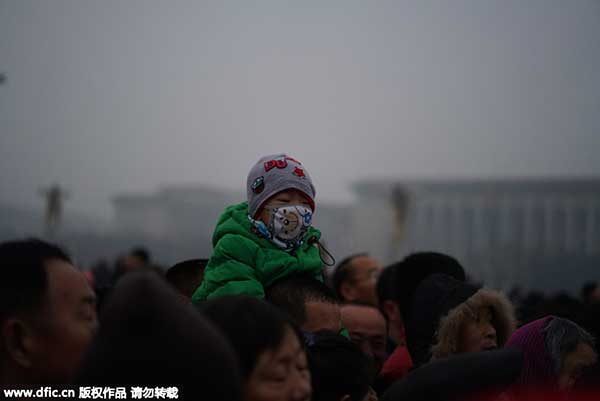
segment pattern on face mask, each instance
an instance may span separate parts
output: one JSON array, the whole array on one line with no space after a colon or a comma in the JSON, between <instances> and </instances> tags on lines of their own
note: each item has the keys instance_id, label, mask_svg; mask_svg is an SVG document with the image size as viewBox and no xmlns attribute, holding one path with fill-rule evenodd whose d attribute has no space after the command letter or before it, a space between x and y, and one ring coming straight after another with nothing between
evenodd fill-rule
<instances>
[{"instance_id":1,"label":"pattern on face mask","mask_svg":"<svg viewBox=\"0 0 600 401\"><path fill-rule=\"evenodd\" d=\"M297 248L302 244L304 235L312 223L312 211L309 207L302 205L291 205L285 206L269 208L270 215L268 224L258 220L254 220L249 216L250 220L261 235L270 240L276 245L286 251L291 251Z\"/></svg>"}]
</instances>

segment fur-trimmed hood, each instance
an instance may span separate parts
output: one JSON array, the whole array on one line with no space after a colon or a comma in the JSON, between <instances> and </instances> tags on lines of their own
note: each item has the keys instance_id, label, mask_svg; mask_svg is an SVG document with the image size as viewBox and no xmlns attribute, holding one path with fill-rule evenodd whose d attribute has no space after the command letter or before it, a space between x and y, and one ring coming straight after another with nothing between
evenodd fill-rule
<instances>
[{"instance_id":1,"label":"fur-trimmed hood","mask_svg":"<svg viewBox=\"0 0 600 401\"><path fill-rule=\"evenodd\" d=\"M496 331L498 347L502 347L507 341L516 328L516 321L514 308L512 304L506 296L500 292L490 289L482 288L467 300L451 310L447 315L441 318L436 335L435 342L432 347L431 351L433 359L444 358L456 353L458 348L458 343L461 333L461 328L467 320L475 318L474 313L485 308L490 308L492 312L492 324Z\"/></svg>"},{"instance_id":2,"label":"fur-trimmed hood","mask_svg":"<svg viewBox=\"0 0 600 401\"><path fill-rule=\"evenodd\" d=\"M504 344L516 327L516 320L513 306L503 294L493 290L483 289L471 283L461 281L444 274L434 274L423 280L415 290L408 307L409 313L404 318L407 346L416 367L432 360L432 352L435 351L436 359L456 353L459 336L463 324L467 318L471 319L473 315L472 311L478 311L481 306L489 306L493 312L494 327L496 328L499 346Z\"/></svg>"}]
</instances>

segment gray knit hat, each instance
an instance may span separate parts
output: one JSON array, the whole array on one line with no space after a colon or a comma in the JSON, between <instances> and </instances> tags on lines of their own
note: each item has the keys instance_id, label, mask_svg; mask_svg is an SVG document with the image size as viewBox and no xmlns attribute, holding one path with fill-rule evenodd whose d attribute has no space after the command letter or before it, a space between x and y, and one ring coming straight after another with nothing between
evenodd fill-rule
<instances>
[{"instance_id":1,"label":"gray knit hat","mask_svg":"<svg viewBox=\"0 0 600 401\"><path fill-rule=\"evenodd\" d=\"M277 154L263 157L253 166L248 175L247 180L247 195L249 216L254 217L263 204L270 198L279 192L290 189L297 189L306 195L309 199L311 208L314 210L315 189L308 173L301 163L295 159L284 154Z\"/></svg>"}]
</instances>

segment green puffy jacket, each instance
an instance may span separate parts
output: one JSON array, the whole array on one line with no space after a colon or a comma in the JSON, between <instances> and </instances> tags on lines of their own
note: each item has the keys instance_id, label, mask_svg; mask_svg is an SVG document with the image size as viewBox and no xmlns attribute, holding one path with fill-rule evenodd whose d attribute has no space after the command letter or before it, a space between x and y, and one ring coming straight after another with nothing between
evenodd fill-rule
<instances>
[{"instance_id":1,"label":"green puffy jacket","mask_svg":"<svg viewBox=\"0 0 600 401\"><path fill-rule=\"evenodd\" d=\"M217 222L212 241L214 249L206 268L201 286L196 290L192 297L192 302L197 303L204 300L225 295L243 294L258 297L264 297L264 289L280 278L296 273L304 272L320 278L322 270L322 262L319 250L315 243L320 237L320 231L310 226L305 236L305 241L296 251L289 253L282 250L269 240L254 232L252 224L248 219L248 206L246 202L227 207Z\"/></svg>"}]
</instances>

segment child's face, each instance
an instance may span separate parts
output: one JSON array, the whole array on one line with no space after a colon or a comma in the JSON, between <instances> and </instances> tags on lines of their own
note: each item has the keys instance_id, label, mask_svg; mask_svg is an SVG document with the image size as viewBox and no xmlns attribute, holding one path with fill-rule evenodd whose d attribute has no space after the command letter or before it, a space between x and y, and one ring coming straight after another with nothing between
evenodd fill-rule
<instances>
[{"instance_id":1,"label":"child's face","mask_svg":"<svg viewBox=\"0 0 600 401\"><path fill-rule=\"evenodd\" d=\"M280 192L272 197L262 206L258 215L258 220L262 221L266 224L268 224L270 216L269 207L278 207L290 205L301 205L306 206L312 209L309 201L307 197L301 191L294 189L291 189Z\"/></svg>"}]
</instances>

